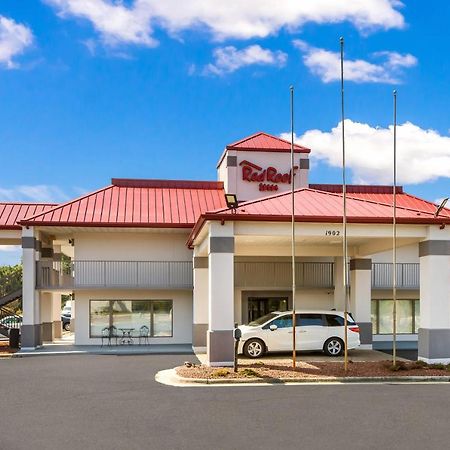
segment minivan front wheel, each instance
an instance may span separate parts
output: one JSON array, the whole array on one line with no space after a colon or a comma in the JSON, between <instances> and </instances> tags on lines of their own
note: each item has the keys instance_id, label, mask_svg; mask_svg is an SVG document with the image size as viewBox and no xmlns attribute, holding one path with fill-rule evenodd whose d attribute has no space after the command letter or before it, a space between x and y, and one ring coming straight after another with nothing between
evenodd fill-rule
<instances>
[{"instance_id":1,"label":"minivan front wheel","mask_svg":"<svg viewBox=\"0 0 450 450\"><path fill-rule=\"evenodd\" d=\"M265 351L265 345L261 340L257 339L249 339L244 345L243 351L245 355L246 356L250 358L258 358L264 355Z\"/></svg>"},{"instance_id":2,"label":"minivan front wheel","mask_svg":"<svg viewBox=\"0 0 450 450\"><path fill-rule=\"evenodd\" d=\"M324 347L323 349L326 355L334 357L341 356L344 350L344 342L339 338L334 337L329 339L325 342Z\"/></svg>"}]
</instances>

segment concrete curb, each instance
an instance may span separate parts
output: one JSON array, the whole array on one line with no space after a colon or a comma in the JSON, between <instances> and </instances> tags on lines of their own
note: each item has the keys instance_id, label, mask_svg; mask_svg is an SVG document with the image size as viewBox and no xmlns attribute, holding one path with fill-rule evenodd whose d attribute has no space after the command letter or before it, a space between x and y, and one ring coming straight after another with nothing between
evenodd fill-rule
<instances>
[{"instance_id":1,"label":"concrete curb","mask_svg":"<svg viewBox=\"0 0 450 450\"><path fill-rule=\"evenodd\" d=\"M32 357L47 356L60 356L83 355L90 355L113 356L138 356L161 355L165 355L169 354L174 355L193 355L193 353L188 351L184 352L181 351L177 352L171 352L169 353L162 351L132 352L133 351L128 352L88 351L82 351L84 350L77 351L59 351L50 352L40 351L18 352L13 354L14 358Z\"/></svg>"},{"instance_id":2,"label":"concrete curb","mask_svg":"<svg viewBox=\"0 0 450 450\"><path fill-rule=\"evenodd\" d=\"M370 377L344 377L305 379L306 378L282 378L278 379L266 378L217 379L210 379L188 378L182 377L177 374L175 369L169 369L158 372L155 377L155 380L163 384L174 386L209 386L214 385L218 386L223 385L269 385L304 384L342 384L369 383L378 384L401 383L405 384L418 383L446 383L450 382L450 376L414 376Z\"/></svg>"}]
</instances>

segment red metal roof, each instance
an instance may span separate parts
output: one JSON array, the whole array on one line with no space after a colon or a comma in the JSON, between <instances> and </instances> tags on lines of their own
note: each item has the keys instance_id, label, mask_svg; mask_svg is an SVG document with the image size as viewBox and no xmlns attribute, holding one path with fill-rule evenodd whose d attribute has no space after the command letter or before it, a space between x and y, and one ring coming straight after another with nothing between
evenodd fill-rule
<instances>
[{"instance_id":1,"label":"red metal roof","mask_svg":"<svg viewBox=\"0 0 450 450\"><path fill-rule=\"evenodd\" d=\"M21 227L17 222L29 216L38 214L54 208L58 204L36 203L28 203L6 202L0 202L0 229L7 230L14 230L21 229Z\"/></svg>"},{"instance_id":2,"label":"red metal roof","mask_svg":"<svg viewBox=\"0 0 450 450\"><path fill-rule=\"evenodd\" d=\"M259 150L275 152L289 152L291 148L291 144L290 142L275 136L263 132L259 132L226 146L226 149L230 150L253 151L261 151ZM299 153L310 153L311 149L295 144L294 145L294 152Z\"/></svg>"},{"instance_id":3,"label":"red metal roof","mask_svg":"<svg viewBox=\"0 0 450 450\"><path fill-rule=\"evenodd\" d=\"M368 200L389 205L393 205L393 187L389 186L347 185L347 194L349 197L358 198L364 200ZM434 214L438 206L433 203L404 192L402 186L397 186L396 193L396 202L398 207L403 207ZM322 184L310 184L309 188L329 192L338 193L342 193L342 185ZM440 216L450 216L450 209L443 209L440 214Z\"/></svg>"},{"instance_id":4,"label":"red metal roof","mask_svg":"<svg viewBox=\"0 0 450 450\"><path fill-rule=\"evenodd\" d=\"M225 209L203 214L191 233L187 245L191 245L206 220L224 220L267 221L291 221L291 196L290 191L269 197L243 203L236 210ZM343 201L342 194L310 189L298 189L295 193L295 217L297 222L319 222L342 223ZM392 223L393 205L364 198L355 198L356 192L347 197L347 220L351 223ZM428 211L397 205L397 223L416 224L435 224L450 223L450 210L444 210L445 215L441 214L438 218L434 217L435 206L433 211ZM389 194L378 194L385 196ZM368 193L367 195L377 195Z\"/></svg>"},{"instance_id":5,"label":"red metal roof","mask_svg":"<svg viewBox=\"0 0 450 450\"><path fill-rule=\"evenodd\" d=\"M58 206L46 212L29 217L21 222L22 224L53 226L129 227L169 227L192 228L201 214L207 211L226 207L222 182L185 181L113 179L111 185L72 201Z\"/></svg>"}]
</instances>

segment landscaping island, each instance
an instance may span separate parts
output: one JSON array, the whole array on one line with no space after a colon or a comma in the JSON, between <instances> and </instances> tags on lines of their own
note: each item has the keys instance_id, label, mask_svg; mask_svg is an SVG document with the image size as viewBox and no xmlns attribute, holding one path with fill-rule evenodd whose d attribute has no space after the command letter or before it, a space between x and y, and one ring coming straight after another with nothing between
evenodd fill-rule
<instances>
[{"instance_id":1,"label":"landscaping island","mask_svg":"<svg viewBox=\"0 0 450 450\"><path fill-rule=\"evenodd\" d=\"M184 379L209 381L254 379L274 382L279 381L329 381L353 378L369 379L392 378L419 378L430 379L430 377L450 377L450 365L438 364L427 364L421 361L412 362L398 361L396 367L392 367L392 360L371 362L355 362L349 361L348 372L344 372L344 366L342 362L309 362L299 361L295 369L283 362L247 362L240 364L237 373L228 367L212 367L187 363L183 366L175 368L177 375Z\"/></svg>"}]
</instances>

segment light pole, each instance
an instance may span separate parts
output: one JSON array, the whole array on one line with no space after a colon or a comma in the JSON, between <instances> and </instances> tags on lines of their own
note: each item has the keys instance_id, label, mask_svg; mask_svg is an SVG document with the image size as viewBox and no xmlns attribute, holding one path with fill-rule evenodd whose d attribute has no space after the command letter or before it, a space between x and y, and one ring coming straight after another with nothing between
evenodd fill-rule
<instances>
[{"instance_id":1,"label":"light pole","mask_svg":"<svg viewBox=\"0 0 450 450\"><path fill-rule=\"evenodd\" d=\"M393 264L392 271L393 293L393 366L396 367L397 361L397 229L396 225L397 219L396 204L397 196L396 198L397 191L397 151L396 144L397 112L397 92L395 89L393 92Z\"/></svg>"},{"instance_id":2,"label":"light pole","mask_svg":"<svg viewBox=\"0 0 450 450\"><path fill-rule=\"evenodd\" d=\"M341 89L341 116L342 138L342 182L343 204L343 239L342 243L343 247L343 276L344 298L344 369L346 373L348 369L348 296L349 284L348 269L348 254L347 231L347 213L346 190L346 163L345 140L345 125L344 96L344 38L340 37L340 49Z\"/></svg>"},{"instance_id":3,"label":"light pole","mask_svg":"<svg viewBox=\"0 0 450 450\"><path fill-rule=\"evenodd\" d=\"M291 250L292 258L291 262L292 268L292 329L292 367L296 369L296 301L295 303L296 295L296 281L295 258L295 194L294 171L294 87L290 86L290 98L291 120L291 161Z\"/></svg>"}]
</instances>

